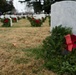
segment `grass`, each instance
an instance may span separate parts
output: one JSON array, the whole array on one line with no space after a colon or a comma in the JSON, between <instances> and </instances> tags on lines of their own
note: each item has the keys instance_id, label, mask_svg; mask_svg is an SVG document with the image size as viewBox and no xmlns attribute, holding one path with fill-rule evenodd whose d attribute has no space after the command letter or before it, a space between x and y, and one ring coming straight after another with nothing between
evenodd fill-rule
<instances>
[{"instance_id":1,"label":"grass","mask_svg":"<svg viewBox=\"0 0 76 75\"><path fill-rule=\"evenodd\" d=\"M50 29L48 21L48 18L45 22L42 26L43 27L31 27L31 26L28 20L26 19L22 19L17 23L13 23L13 26L9 28L1 27L0 28L0 75L56 75L53 72L49 71L43 67L43 65L44 61L40 58L36 56L38 52L38 55L40 50L41 50L42 42L46 37L50 35ZM2 25L2 23L0 23L0 27Z\"/></svg>"}]
</instances>

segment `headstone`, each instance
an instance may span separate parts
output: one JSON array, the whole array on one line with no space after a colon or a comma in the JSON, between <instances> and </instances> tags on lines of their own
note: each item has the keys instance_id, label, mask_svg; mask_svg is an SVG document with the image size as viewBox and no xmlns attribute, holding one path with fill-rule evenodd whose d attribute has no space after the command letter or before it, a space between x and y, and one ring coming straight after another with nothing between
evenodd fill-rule
<instances>
[{"instance_id":1,"label":"headstone","mask_svg":"<svg viewBox=\"0 0 76 75\"><path fill-rule=\"evenodd\" d=\"M1 15L0 18L3 19L4 19L4 15Z\"/></svg>"},{"instance_id":2,"label":"headstone","mask_svg":"<svg viewBox=\"0 0 76 75\"><path fill-rule=\"evenodd\" d=\"M17 15L17 18L20 19L22 18L21 15Z\"/></svg>"},{"instance_id":3,"label":"headstone","mask_svg":"<svg viewBox=\"0 0 76 75\"><path fill-rule=\"evenodd\" d=\"M28 16L24 15L21 17L25 18Z\"/></svg>"},{"instance_id":4,"label":"headstone","mask_svg":"<svg viewBox=\"0 0 76 75\"><path fill-rule=\"evenodd\" d=\"M51 31L53 27L60 25L68 27L71 27L73 31L73 34L76 34L76 1L60 1L62 2L57 2L53 4L52 3L51 10L51 24L50 31Z\"/></svg>"},{"instance_id":5,"label":"headstone","mask_svg":"<svg viewBox=\"0 0 76 75\"><path fill-rule=\"evenodd\" d=\"M10 26L12 26L12 19L10 18L9 17L10 21Z\"/></svg>"},{"instance_id":6,"label":"headstone","mask_svg":"<svg viewBox=\"0 0 76 75\"><path fill-rule=\"evenodd\" d=\"M6 27L11 27L12 25L12 19L8 17L5 17L3 23L3 25L1 26Z\"/></svg>"},{"instance_id":7,"label":"headstone","mask_svg":"<svg viewBox=\"0 0 76 75\"><path fill-rule=\"evenodd\" d=\"M18 19L17 15L11 15L11 18L16 18L16 19L18 23Z\"/></svg>"},{"instance_id":8,"label":"headstone","mask_svg":"<svg viewBox=\"0 0 76 75\"><path fill-rule=\"evenodd\" d=\"M45 19L45 14L35 14L32 16L36 19L42 19L43 16Z\"/></svg>"},{"instance_id":9,"label":"headstone","mask_svg":"<svg viewBox=\"0 0 76 75\"><path fill-rule=\"evenodd\" d=\"M10 15L5 15L5 18L8 18L10 21L10 26L12 26L12 18L11 20Z\"/></svg>"},{"instance_id":10,"label":"headstone","mask_svg":"<svg viewBox=\"0 0 76 75\"><path fill-rule=\"evenodd\" d=\"M10 18L10 15L5 15L5 18Z\"/></svg>"}]
</instances>

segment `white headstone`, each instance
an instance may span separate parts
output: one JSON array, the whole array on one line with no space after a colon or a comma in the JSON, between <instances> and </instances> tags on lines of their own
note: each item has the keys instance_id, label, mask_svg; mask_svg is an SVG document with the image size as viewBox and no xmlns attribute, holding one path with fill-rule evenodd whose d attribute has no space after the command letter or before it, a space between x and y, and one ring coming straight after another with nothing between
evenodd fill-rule
<instances>
[{"instance_id":1,"label":"white headstone","mask_svg":"<svg viewBox=\"0 0 76 75\"><path fill-rule=\"evenodd\" d=\"M53 27L60 25L68 27L71 27L73 31L74 34L76 34L76 1L60 1L62 2L57 2L53 4L52 3L51 10L51 25L50 29L51 31Z\"/></svg>"},{"instance_id":2,"label":"white headstone","mask_svg":"<svg viewBox=\"0 0 76 75\"><path fill-rule=\"evenodd\" d=\"M12 26L12 19L9 17L4 17L7 19L8 18L10 21L10 26Z\"/></svg>"},{"instance_id":3,"label":"white headstone","mask_svg":"<svg viewBox=\"0 0 76 75\"><path fill-rule=\"evenodd\" d=\"M36 19L42 19L43 16L45 19L45 14L35 14L32 16Z\"/></svg>"},{"instance_id":4,"label":"white headstone","mask_svg":"<svg viewBox=\"0 0 76 75\"><path fill-rule=\"evenodd\" d=\"M12 26L12 19L10 18L9 17L10 21L10 26Z\"/></svg>"},{"instance_id":5,"label":"white headstone","mask_svg":"<svg viewBox=\"0 0 76 75\"><path fill-rule=\"evenodd\" d=\"M3 19L4 19L4 15L1 15L0 18Z\"/></svg>"},{"instance_id":6,"label":"white headstone","mask_svg":"<svg viewBox=\"0 0 76 75\"><path fill-rule=\"evenodd\" d=\"M18 19L17 15L11 15L11 18L16 18L16 19L18 23Z\"/></svg>"},{"instance_id":7,"label":"white headstone","mask_svg":"<svg viewBox=\"0 0 76 75\"><path fill-rule=\"evenodd\" d=\"M5 15L5 18L10 18L10 15Z\"/></svg>"},{"instance_id":8,"label":"white headstone","mask_svg":"<svg viewBox=\"0 0 76 75\"><path fill-rule=\"evenodd\" d=\"M16 15L18 16L16 17L21 19L23 17L20 15Z\"/></svg>"}]
</instances>

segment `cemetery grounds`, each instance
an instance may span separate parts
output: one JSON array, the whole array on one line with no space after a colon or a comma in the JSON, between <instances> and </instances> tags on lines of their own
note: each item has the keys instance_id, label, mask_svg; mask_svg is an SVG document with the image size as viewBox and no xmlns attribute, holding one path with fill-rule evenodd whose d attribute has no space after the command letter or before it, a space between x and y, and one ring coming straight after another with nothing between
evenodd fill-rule
<instances>
[{"instance_id":1,"label":"cemetery grounds","mask_svg":"<svg viewBox=\"0 0 76 75\"><path fill-rule=\"evenodd\" d=\"M42 46L43 43L42 42L46 37L50 35L50 28L48 20L48 17L41 27L31 27L31 25L27 19L22 19L17 22L19 23L13 23L13 26L11 27L1 27L2 23L0 21L0 75L57 75L43 67L43 65L44 61L40 58L37 58L36 53L35 55L34 51L37 52L34 50L39 50Z\"/></svg>"}]
</instances>

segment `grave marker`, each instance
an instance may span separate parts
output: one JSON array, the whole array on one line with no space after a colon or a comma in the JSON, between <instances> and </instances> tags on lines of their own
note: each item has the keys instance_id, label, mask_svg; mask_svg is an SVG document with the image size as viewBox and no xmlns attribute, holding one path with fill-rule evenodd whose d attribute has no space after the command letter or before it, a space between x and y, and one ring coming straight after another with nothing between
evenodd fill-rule
<instances>
[{"instance_id":1,"label":"grave marker","mask_svg":"<svg viewBox=\"0 0 76 75\"><path fill-rule=\"evenodd\" d=\"M50 31L51 31L53 27L60 25L68 27L71 27L73 31L74 34L76 34L76 1L60 1L62 2L57 2L51 5L51 24Z\"/></svg>"}]
</instances>

